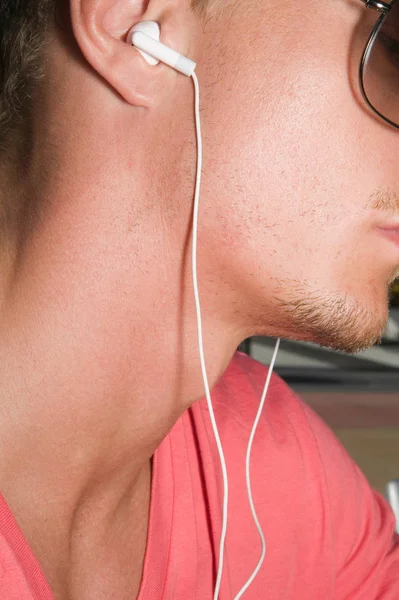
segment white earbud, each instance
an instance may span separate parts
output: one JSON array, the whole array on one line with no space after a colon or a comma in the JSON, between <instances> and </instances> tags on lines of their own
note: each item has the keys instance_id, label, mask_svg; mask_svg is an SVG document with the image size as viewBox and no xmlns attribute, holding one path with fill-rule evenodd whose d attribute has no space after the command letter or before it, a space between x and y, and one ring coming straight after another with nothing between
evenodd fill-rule
<instances>
[{"instance_id":1,"label":"white earbud","mask_svg":"<svg viewBox=\"0 0 399 600\"><path fill-rule=\"evenodd\" d=\"M158 23L151 21L142 21L134 26L128 35L128 39L131 44L138 49L148 63L152 65L157 65L161 61L181 73L187 76L191 76L196 68L196 63L188 58L160 42L160 29Z\"/></svg>"}]
</instances>

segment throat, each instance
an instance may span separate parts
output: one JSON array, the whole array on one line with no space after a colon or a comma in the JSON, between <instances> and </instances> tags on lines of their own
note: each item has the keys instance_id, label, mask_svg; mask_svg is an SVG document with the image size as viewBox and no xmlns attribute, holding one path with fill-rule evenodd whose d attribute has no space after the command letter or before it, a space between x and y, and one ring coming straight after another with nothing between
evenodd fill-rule
<instances>
[{"instance_id":1,"label":"throat","mask_svg":"<svg viewBox=\"0 0 399 600\"><path fill-rule=\"evenodd\" d=\"M48 515L33 514L31 505L25 507L19 506L17 511L11 502L10 507L20 525L22 531L52 591L54 600L107 600L112 597L121 600L135 600L139 594L142 578L147 543L151 498L152 474L152 458L142 472L133 495L125 495L115 510L100 511L101 500L86 503L77 508L73 526L69 536L58 533L64 531L64 524Z\"/></svg>"},{"instance_id":2,"label":"throat","mask_svg":"<svg viewBox=\"0 0 399 600\"><path fill-rule=\"evenodd\" d=\"M99 600L114 597L120 600L135 600L139 593L143 575L144 561L147 544L151 496L152 468L152 460L143 475L140 489L135 494L134 499L131 503L124 506L106 523L99 524L89 519L88 529L83 525L81 529L77 529L71 547L72 551L71 558L70 573L68 579L68 600Z\"/></svg>"}]
</instances>

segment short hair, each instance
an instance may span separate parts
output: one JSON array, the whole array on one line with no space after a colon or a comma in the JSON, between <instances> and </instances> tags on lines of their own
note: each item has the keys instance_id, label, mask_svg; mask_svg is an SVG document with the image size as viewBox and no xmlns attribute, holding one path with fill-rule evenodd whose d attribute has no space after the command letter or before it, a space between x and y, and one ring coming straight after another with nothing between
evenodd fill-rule
<instances>
[{"instance_id":1,"label":"short hair","mask_svg":"<svg viewBox=\"0 0 399 600\"><path fill-rule=\"evenodd\" d=\"M42 77L44 70L43 52L47 29L54 10L55 0L0 0L0 148L4 145L10 133L15 131L27 115L30 108L32 86Z\"/></svg>"},{"instance_id":2,"label":"short hair","mask_svg":"<svg viewBox=\"0 0 399 600\"><path fill-rule=\"evenodd\" d=\"M32 93L35 85L43 76L45 71L44 52L48 29L54 24L54 17L55 7L58 0L0 0L0 150L4 150L10 137L15 135L28 116L31 108ZM192 0L192 10L204 12L209 0Z\"/></svg>"}]
</instances>

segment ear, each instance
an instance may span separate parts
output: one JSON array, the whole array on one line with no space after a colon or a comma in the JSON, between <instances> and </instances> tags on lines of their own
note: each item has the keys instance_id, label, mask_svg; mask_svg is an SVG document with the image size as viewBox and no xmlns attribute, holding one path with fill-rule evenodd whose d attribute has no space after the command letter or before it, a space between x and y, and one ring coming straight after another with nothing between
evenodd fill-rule
<instances>
[{"instance_id":1,"label":"ear","mask_svg":"<svg viewBox=\"0 0 399 600\"><path fill-rule=\"evenodd\" d=\"M189 42L193 31L194 15L189 9L190 0L125 0L70 0L71 20L74 36L85 58L94 70L127 102L133 105L148 107L157 103L165 91L165 86L169 88L180 75L161 63L156 66L149 65L138 51L128 41L128 33L135 24L144 20L151 20L159 23L161 30L160 41L184 54L188 53L192 46Z\"/></svg>"}]
</instances>

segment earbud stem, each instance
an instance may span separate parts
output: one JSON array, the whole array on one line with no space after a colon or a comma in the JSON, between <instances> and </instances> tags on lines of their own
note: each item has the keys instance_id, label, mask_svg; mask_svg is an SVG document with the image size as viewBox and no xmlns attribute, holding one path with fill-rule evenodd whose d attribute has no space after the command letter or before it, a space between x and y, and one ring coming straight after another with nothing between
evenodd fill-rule
<instances>
[{"instance_id":1,"label":"earbud stem","mask_svg":"<svg viewBox=\"0 0 399 600\"><path fill-rule=\"evenodd\" d=\"M191 76L196 67L196 63L174 50L139 31L135 31L132 36L132 45L145 52L154 58L166 64L181 73L187 76Z\"/></svg>"}]
</instances>

